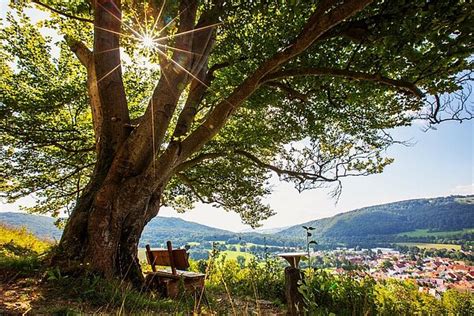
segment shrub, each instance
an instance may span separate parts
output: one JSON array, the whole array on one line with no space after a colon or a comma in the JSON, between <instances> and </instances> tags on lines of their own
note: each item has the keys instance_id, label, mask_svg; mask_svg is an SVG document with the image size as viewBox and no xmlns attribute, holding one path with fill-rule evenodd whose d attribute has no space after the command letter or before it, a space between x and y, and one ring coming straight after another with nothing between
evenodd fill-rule
<instances>
[{"instance_id":1,"label":"shrub","mask_svg":"<svg viewBox=\"0 0 474 316\"><path fill-rule=\"evenodd\" d=\"M472 293L465 291L461 292L456 290L451 289L447 291L443 294L442 302L445 308L448 313L454 315L472 315L474 312L474 296Z\"/></svg>"},{"instance_id":2,"label":"shrub","mask_svg":"<svg viewBox=\"0 0 474 316\"><path fill-rule=\"evenodd\" d=\"M374 291L375 281L369 277L364 277L356 282L349 274L339 275L334 275L324 270L308 269L304 271L304 279L299 288L300 292L303 296L307 311L311 314L322 314L337 313L343 315L362 315L371 314L375 310L374 295Z\"/></svg>"},{"instance_id":3,"label":"shrub","mask_svg":"<svg viewBox=\"0 0 474 316\"><path fill-rule=\"evenodd\" d=\"M306 269L304 273L304 278L299 288L304 300L306 312L311 315L327 315L332 313L339 315L471 315L474 304L474 295L469 292L461 292L454 290L449 290L443 295L441 300L418 290L418 285L412 280L401 281L392 279L376 282L372 277L355 274L344 274L336 275L324 270Z\"/></svg>"},{"instance_id":4,"label":"shrub","mask_svg":"<svg viewBox=\"0 0 474 316\"><path fill-rule=\"evenodd\" d=\"M241 267L242 264L233 259L228 259L224 256L220 256L214 263L209 272L209 276L206 285L209 290L216 292L221 292L225 293L229 296L243 296L280 302L284 300L284 278L283 269L277 259L270 258L264 261L259 261L254 258L247 260L245 266ZM204 264L198 264L199 267Z\"/></svg>"}]
</instances>

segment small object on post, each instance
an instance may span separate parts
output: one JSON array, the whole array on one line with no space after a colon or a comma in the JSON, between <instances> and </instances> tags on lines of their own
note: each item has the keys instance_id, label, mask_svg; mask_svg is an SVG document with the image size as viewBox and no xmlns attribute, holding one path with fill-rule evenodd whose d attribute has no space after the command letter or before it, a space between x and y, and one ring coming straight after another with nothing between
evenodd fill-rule
<instances>
[{"instance_id":1,"label":"small object on post","mask_svg":"<svg viewBox=\"0 0 474 316\"><path fill-rule=\"evenodd\" d=\"M279 253L278 256L283 258L289 263L291 267L296 268L300 267L299 266L299 263L302 258L306 258L308 255L308 253L304 252L291 252L289 253Z\"/></svg>"}]
</instances>

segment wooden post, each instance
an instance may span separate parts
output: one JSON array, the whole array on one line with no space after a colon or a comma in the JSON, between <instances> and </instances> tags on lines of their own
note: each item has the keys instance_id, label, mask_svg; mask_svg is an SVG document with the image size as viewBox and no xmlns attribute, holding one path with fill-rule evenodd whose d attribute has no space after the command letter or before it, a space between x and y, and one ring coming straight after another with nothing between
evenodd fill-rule
<instances>
[{"instance_id":1,"label":"wooden post","mask_svg":"<svg viewBox=\"0 0 474 316\"><path fill-rule=\"evenodd\" d=\"M176 265L175 267L173 252L172 245L171 241L167 241L167 248L169 256L170 264L172 270L172 274L174 275L178 274L176 272Z\"/></svg>"},{"instance_id":2,"label":"wooden post","mask_svg":"<svg viewBox=\"0 0 474 316\"><path fill-rule=\"evenodd\" d=\"M146 254L149 262L151 266L153 272L156 272L155 264L155 260L153 254L149 245L147 243L146 248Z\"/></svg>"},{"instance_id":3,"label":"wooden post","mask_svg":"<svg viewBox=\"0 0 474 316\"><path fill-rule=\"evenodd\" d=\"M287 302L288 310L288 315L303 315L304 311L303 306L304 308L303 298L301 294L298 290L298 281L302 280L301 272L299 269L292 267L286 267L284 273L285 271L285 294Z\"/></svg>"}]
</instances>

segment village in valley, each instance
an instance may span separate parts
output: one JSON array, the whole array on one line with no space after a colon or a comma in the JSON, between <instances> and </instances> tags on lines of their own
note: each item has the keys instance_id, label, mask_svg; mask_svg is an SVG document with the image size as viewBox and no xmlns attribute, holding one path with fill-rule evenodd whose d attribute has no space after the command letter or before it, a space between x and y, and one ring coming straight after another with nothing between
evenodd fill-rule
<instances>
[{"instance_id":1,"label":"village in valley","mask_svg":"<svg viewBox=\"0 0 474 316\"><path fill-rule=\"evenodd\" d=\"M210 243L213 249L218 249L221 255L234 259L242 265L254 258L263 261L280 258L276 261L283 267L289 264L280 257L286 253L297 253L302 255L299 265L302 269L310 266L316 269L325 270L336 275L347 275L359 279L369 276L377 281L386 281L392 279L400 281L413 280L418 287L418 291L429 294L439 299L443 293L450 289L474 293L474 266L472 260L474 253L470 248L464 249L456 245L444 245L446 248L435 249L428 246L439 247L443 245L439 244L421 244L410 247L394 244L394 248L379 247L366 249L358 246L354 248L340 247L333 249L317 250L318 246L308 249L288 246L282 247L270 246L241 242L241 245L222 243ZM191 248L191 256L196 255L194 247L206 247L205 244L194 244ZM457 246L457 248L448 248Z\"/></svg>"},{"instance_id":2,"label":"village in valley","mask_svg":"<svg viewBox=\"0 0 474 316\"><path fill-rule=\"evenodd\" d=\"M312 260L315 261L319 258L332 258L331 263L340 266L333 268L334 273L340 274L347 273L349 270L356 275L362 277L366 275L370 275L377 280L384 280L392 278L399 280L414 280L419 287L419 291L426 292L434 296L439 298L442 293L449 289L465 290L474 292L474 266L466 264L465 261L439 257L427 257L423 258L409 254L401 253L400 251L389 248L376 248L369 250L341 249L329 251L318 251L311 253Z\"/></svg>"}]
</instances>

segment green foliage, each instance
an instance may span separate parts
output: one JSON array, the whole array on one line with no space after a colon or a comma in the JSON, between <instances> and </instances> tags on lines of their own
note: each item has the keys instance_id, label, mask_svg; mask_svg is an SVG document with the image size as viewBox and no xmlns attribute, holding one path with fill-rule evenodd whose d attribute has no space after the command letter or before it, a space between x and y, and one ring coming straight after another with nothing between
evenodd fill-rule
<instances>
[{"instance_id":1,"label":"green foliage","mask_svg":"<svg viewBox=\"0 0 474 316\"><path fill-rule=\"evenodd\" d=\"M389 260L385 260L382 264L382 268L387 269L389 269L393 267L393 263Z\"/></svg>"},{"instance_id":2,"label":"green foliage","mask_svg":"<svg viewBox=\"0 0 474 316\"><path fill-rule=\"evenodd\" d=\"M362 73L377 79L370 81L331 75L284 78L279 83L305 97L306 101L296 98L284 88L264 84L240 106L220 132L197 154L219 153L219 158L206 160L172 178L164 193L165 203L181 210L189 209L198 201L211 203L240 214L244 222L254 225L273 214L263 198L271 192L268 170L277 171L281 180L293 183L298 190L317 188L329 183L336 183L335 194L340 194L339 177L379 173L394 160L384 156L384 150L395 141L384 132L395 127L409 125L415 117L424 116L431 100L428 95L446 96L453 92L461 92L469 80L460 80L460 74L472 71L472 6L464 1L399 1L375 1L362 11L338 25L301 54L282 66L282 70L298 68L325 68ZM34 22L23 12L32 4L28 1L12 1L12 9L0 28L0 114L6 123L0 126L1 196L11 202L33 193L39 201L31 210L56 214L65 208L71 210L90 178L96 157L85 70L71 52L66 39L83 41L86 46L92 47L93 25L53 13L43 21ZM201 102L191 130L195 129L208 113L265 60L289 45L297 37L308 18L317 9L319 1L236 1L223 1L209 67L222 62L230 65L215 72L215 78ZM136 118L143 114L152 89L160 75L156 54L149 56L134 37L144 27L152 27L153 19L145 19L150 4L123 0L122 68L130 116ZM45 1L48 6L91 20L92 9L89 1ZM401 88L376 82L381 76L415 85L426 95L419 98ZM168 1L162 16L170 23L169 34L176 33L178 1ZM198 15L206 13L211 4L206 1L200 3ZM177 108L181 108L189 89L185 89ZM166 137L168 143L174 127L172 123ZM242 155L243 151L251 154L255 159ZM47 28L50 38L40 29ZM170 121L176 122L178 113Z\"/></svg>"},{"instance_id":3,"label":"green foliage","mask_svg":"<svg viewBox=\"0 0 474 316\"><path fill-rule=\"evenodd\" d=\"M389 280L382 284L378 284L375 289L377 293L376 298L376 303L378 307L378 311L383 315L404 314L411 314L415 313L431 315L434 314L442 314L445 308L440 301L428 294L419 292L415 281L406 281L402 282L393 280Z\"/></svg>"},{"instance_id":4,"label":"green foliage","mask_svg":"<svg viewBox=\"0 0 474 316\"><path fill-rule=\"evenodd\" d=\"M0 67L0 114L5 120L0 133L0 142L4 145L0 151L2 163L2 179L0 183L2 195L12 201L35 192L38 203L34 209L43 213L47 212L56 214L76 196L72 192L84 186L88 179L83 177L89 173L95 155L85 148L93 148L92 127L88 110L88 99L85 93L85 72L64 43L58 44L59 54L53 57L52 39L43 35L40 31L40 25L34 25L25 13L17 12L16 16L8 13L6 21L2 21L0 33L1 44L0 49L1 60Z\"/></svg>"},{"instance_id":5,"label":"green foliage","mask_svg":"<svg viewBox=\"0 0 474 316\"><path fill-rule=\"evenodd\" d=\"M474 305L474 295L469 292L461 292L454 290L448 290L440 300L427 293L418 291L418 285L413 281L400 281L392 279L377 282L369 276L359 276L355 274L345 274L335 275L323 270L307 269L304 274L304 279L299 288L306 305L306 310L309 314L328 315L332 314L344 315L469 315Z\"/></svg>"},{"instance_id":6,"label":"green foliage","mask_svg":"<svg viewBox=\"0 0 474 316\"><path fill-rule=\"evenodd\" d=\"M284 301L284 281L283 268L280 261L275 258L270 258L264 261L260 261L254 258L245 261L244 267L236 260L232 259L228 259L224 256L219 256L209 271L209 275L205 285L211 292L218 293L227 293L228 297L246 297L257 300L262 299L280 302Z\"/></svg>"},{"instance_id":7,"label":"green foliage","mask_svg":"<svg viewBox=\"0 0 474 316\"><path fill-rule=\"evenodd\" d=\"M302 294L309 313L320 313L324 314L335 313L343 315L361 315L370 314L374 312L373 295L375 283L373 279L367 277L359 281L355 281L351 276L345 275L337 277L323 270L306 269L304 275L304 280L299 288L300 293Z\"/></svg>"},{"instance_id":8,"label":"green foliage","mask_svg":"<svg viewBox=\"0 0 474 316\"><path fill-rule=\"evenodd\" d=\"M461 292L454 290L447 290L443 295L442 299L442 303L445 307L448 313L454 315L467 315L472 314L474 307L474 298L472 293L466 292Z\"/></svg>"}]
</instances>

